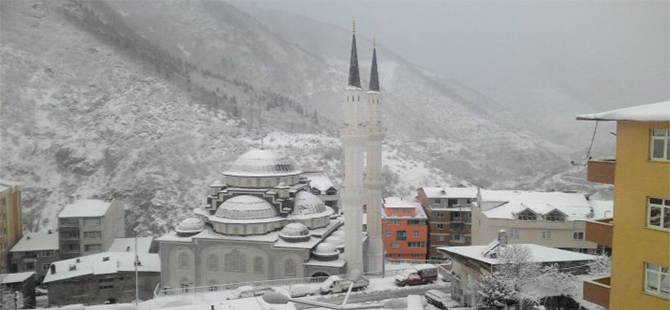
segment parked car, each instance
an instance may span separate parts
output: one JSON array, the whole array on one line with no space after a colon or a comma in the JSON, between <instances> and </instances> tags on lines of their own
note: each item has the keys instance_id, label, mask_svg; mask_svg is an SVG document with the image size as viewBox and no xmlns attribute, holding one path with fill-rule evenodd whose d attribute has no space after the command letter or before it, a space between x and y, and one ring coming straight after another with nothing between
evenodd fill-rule
<instances>
[{"instance_id":1,"label":"parked car","mask_svg":"<svg viewBox=\"0 0 670 310\"><path fill-rule=\"evenodd\" d=\"M348 290L353 280L347 279L343 279L336 275L335 276L331 276L322 283L321 282L320 289L321 294L336 293L344 292ZM368 278L362 277L353 284L352 290L360 290L366 288L369 284Z\"/></svg>"},{"instance_id":2,"label":"parked car","mask_svg":"<svg viewBox=\"0 0 670 310\"><path fill-rule=\"evenodd\" d=\"M429 290L423 295L428 303L440 309L446 310L451 309L458 306L458 302L453 301L450 294L439 290Z\"/></svg>"},{"instance_id":3,"label":"parked car","mask_svg":"<svg viewBox=\"0 0 670 310\"><path fill-rule=\"evenodd\" d=\"M315 293L319 291L319 287L315 285L314 285L297 284L290 287L290 296L293 298L302 297L315 294Z\"/></svg>"},{"instance_id":4,"label":"parked car","mask_svg":"<svg viewBox=\"0 0 670 310\"><path fill-rule=\"evenodd\" d=\"M232 291L232 296L227 299L235 299L252 297L261 296L268 292L270 292L274 291L272 288L268 287L258 287L246 286L242 286Z\"/></svg>"},{"instance_id":5,"label":"parked car","mask_svg":"<svg viewBox=\"0 0 670 310\"><path fill-rule=\"evenodd\" d=\"M421 264L408 269L403 270L403 272L395 277L395 281L397 285L401 286L410 285L415 285L429 283L434 282L438 277L438 269L434 265L428 264Z\"/></svg>"}]
</instances>

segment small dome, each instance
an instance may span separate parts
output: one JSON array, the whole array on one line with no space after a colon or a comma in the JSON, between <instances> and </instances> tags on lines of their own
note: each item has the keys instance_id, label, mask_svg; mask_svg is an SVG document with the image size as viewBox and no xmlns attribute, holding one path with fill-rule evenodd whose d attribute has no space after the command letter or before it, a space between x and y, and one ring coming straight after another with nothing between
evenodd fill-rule
<instances>
[{"instance_id":1,"label":"small dome","mask_svg":"<svg viewBox=\"0 0 670 310\"><path fill-rule=\"evenodd\" d=\"M297 170L293 162L290 158L279 155L279 154L269 150L250 150L239 157L234 161L227 171L223 172L224 175L235 176L279 176L296 175L301 173L301 171Z\"/></svg>"},{"instance_id":2,"label":"small dome","mask_svg":"<svg viewBox=\"0 0 670 310\"><path fill-rule=\"evenodd\" d=\"M312 252L313 256L317 259L323 261L328 261L337 260L340 252L334 244L324 242L319 244Z\"/></svg>"},{"instance_id":3,"label":"small dome","mask_svg":"<svg viewBox=\"0 0 670 310\"><path fill-rule=\"evenodd\" d=\"M309 240L311 235L308 229L304 224L298 223L289 223L280 231L279 236L283 239L290 242L298 242L305 241Z\"/></svg>"},{"instance_id":4,"label":"small dome","mask_svg":"<svg viewBox=\"0 0 670 310\"><path fill-rule=\"evenodd\" d=\"M313 194L306 191L301 191L296 194L293 213L291 214L298 215L302 215L317 214L322 213L327 211L326 207L322 200Z\"/></svg>"},{"instance_id":5,"label":"small dome","mask_svg":"<svg viewBox=\"0 0 670 310\"><path fill-rule=\"evenodd\" d=\"M218 180L214 181L210 186L211 187L221 187L225 184L222 181Z\"/></svg>"},{"instance_id":6,"label":"small dome","mask_svg":"<svg viewBox=\"0 0 670 310\"><path fill-rule=\"evenodd\" d=\"M330 235L333 236L337 236L342 238L343 240L345 236L345 234L343 230L338 230L334 232Z\"/></svg>"},{"instance_id":7,"label":"small dome","mask_svg":"<svg viewBox=\"0 0 670 310\"><path fill-rule=\"evenodd\" d=\"M229 219L241 219L245 220L256 219L263 219L275 217L277 215L273 206L266 201L256 196L244 195L240 195L231 198L222 203L217 210L215 214L217 217Z\"/></svg>"},{"instance_id":8,"label":"small dome","mask_svg":"<svg viewBox=\"0 0 670 310\"><path fill-rule=\"evenodd\" d=\"M336 246L337 247L343 247L345 242L343 238L339 236L334 236L332 235L328 237L323 241L326 243L332 244Z\"/></svg>"},{"instance_id":9,"label":"small dome","mask_svg":"<svg viewBox=\"0 0 670 310\"><path fill-rule=\"evenodd\" d=\"M188 218L179 223L175 230L179 233L189 234L201 232L203 229L204 231L205 226L204 221L199 218L191 217L193 218Z\"/></svg>"}]
</instances>

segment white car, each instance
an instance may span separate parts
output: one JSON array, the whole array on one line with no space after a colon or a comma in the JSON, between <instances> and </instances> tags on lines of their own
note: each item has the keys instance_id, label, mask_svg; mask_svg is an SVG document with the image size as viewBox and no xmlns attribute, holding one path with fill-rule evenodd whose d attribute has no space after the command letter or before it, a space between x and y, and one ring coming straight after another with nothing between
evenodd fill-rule
<instances>
[{"instance_id":1,"label":"white car","mask_svg":"<svg viewBox=\"0 0 670 310\"><path fill-rule=\"evenodd\" d=\"M298 284L290 287L290 294L291 298L304 297L304 296L313 295L319 290L318 286L310 285Z\"/></svg>"}]
</instances>

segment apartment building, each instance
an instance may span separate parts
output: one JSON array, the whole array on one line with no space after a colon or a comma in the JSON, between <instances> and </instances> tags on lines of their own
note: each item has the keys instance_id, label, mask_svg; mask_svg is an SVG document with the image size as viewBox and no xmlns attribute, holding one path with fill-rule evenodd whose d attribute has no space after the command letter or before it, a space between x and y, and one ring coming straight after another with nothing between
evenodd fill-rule
<instances>
[{"instance_id":1,"label":"apartment building","mask_svg":"<svg viewBox=\"0 0 670 310\"><path fill-rule=\"evenodd\" d=\"M586 220L596 220L612 214L612 201L589 201L583 193L494 190L482 190L478 191L478 197L472 208L472 245L486 245L490 240L495 239L500 230L507 230L510 243L529 243L579 252L593 254L598 252L598 244L585 240Z\"/></svg>"},{"instance_id":2,"label":"apartment building","mask_svg":"<svg viewBox=\"0 0 670 310\"><path fill-rule=\"evenodd\" d=\"M428 257L440 259L443 255L437 251L437 247L450 246L462 246L471 244L471 207L477 196L477 188L472 187L468 188L452 188L430 187L423 187L418 190L417 198L428 217L429 227L428 231L429 235L429 250Z\"/></svg>"},{"instance_id":3,"label":"apartment building","mask_svg":"<svg viewBox=\"0 0 670 310\"><path fill-rule=\"evenodd\" d=\"M36 276L36 280L40 283L44 277L51 263L59 259L58 246L59 248L58 232L54 232L50 231L43 233L33 233L29 232L25 234L21 239L10 251L10 270L13 272L34 272Z\"/></svg>"},{"instance_id":4,"label":"apartment building","mask_svg":"<svg viewBox=\"0 0 670 310\"><path fill-rule=\"evenodd\" d=\"M600 113L577 116L577 120L604 121L613 121L617 122L616 145L616 159L590 161L588 165L588 179L591 181L614 184L614 216L611 222L588 222L587 238L605 244L612 243L612 257L611 276L584 282L584 299L613 310L626 309L670 309L670 102L662 102Z\"/></svg>"},{"instance_id":5,"label":"apartment building","mask_svg":"<svg viewBox=\"0 0 670 310\"><path fill-rule=\"evenodd\" d=\"M420 204L395 197L384 198L382 214L382 230L384 234L384 245L386 257L390 258L422 260L426 258L427 252L427 242L428 236L427 217Z\"/></svg>"},{"instance_id":6,"label":"apartment building","mask_svg":"<svg viewBox=\"0 0 670 310\"><path fill-rule=\"evenodd\" d=\"M117 237L124 237L125 224L123 207L118 201L114 200L110 202L101 200L78 200L70 204L65 206L62 211L58 214L59 236L59 244L60 258L65 259L98 253L106 251Z\"/></svg>"},{"instance_id":7,"label":"apartment building","mask_svg":"<svg viewBox=\"0 0 670 310\"><path fill-rule=\"evenodd\" d=\"M21 187L19 183L5 180L0 180L0 273L8 271L8 255L10 250L22 236L21 201Z\"/></svg>"}]
</instances>

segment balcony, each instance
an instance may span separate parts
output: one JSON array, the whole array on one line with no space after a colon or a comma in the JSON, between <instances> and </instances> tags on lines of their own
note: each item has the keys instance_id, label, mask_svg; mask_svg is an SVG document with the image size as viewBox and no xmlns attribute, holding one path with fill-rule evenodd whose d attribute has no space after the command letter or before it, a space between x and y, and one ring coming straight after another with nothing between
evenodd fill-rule
<instances>
[{"instance_id":1,"label":"balcony","mask_svg":"<svg viewBox=\"0 0 670 310\"><path fill-rule=\"evenodd\" d=\"M615 159L602 159L600 160L589 160L587 170L587 180L591 182L601 183L608 184L614 184L615 170L616 163Z\"/></svg>"},{"instance_id":2,"label":"balcony","mask_svg":"<svg viewBox=\"0 0 670 310\"><path fill-rule=\"evenodd\" d=\"M606 308L609 308L610 282L610 277L608 276L606 277L593 279L591 280L584 280L583 285L583 296L584 300L591 302Z\"/></svg>"},{"instance_id":3,"label":"balcony","mask_svg":"<svg viewBox=\"0 0 670 310\"><path fill-rule=\"evenodd\" d=\"M612 247L613 225L610 220L601 220L599 221L586 221L585 230L585 239L592 242L610 247Z\"/></svg>"}]
</instances>

